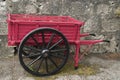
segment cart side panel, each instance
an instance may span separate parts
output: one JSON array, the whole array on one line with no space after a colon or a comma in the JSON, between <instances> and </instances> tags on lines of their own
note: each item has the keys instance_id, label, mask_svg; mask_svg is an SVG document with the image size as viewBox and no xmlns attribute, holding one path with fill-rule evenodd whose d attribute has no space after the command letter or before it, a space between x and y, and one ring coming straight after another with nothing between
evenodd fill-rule
<instances>
[{"instance_id":1,"label":"cart side panel","mask_svg":"<svg viewBox=\"0 0 120 80\"><path fill-rule=\"evenodd\" d=\"M17 39L17 40L21 40L25 35L34 29L38 27L37 25L33 24L18 24L18 31L17 36L18 34Z\"/></svg>"},{"instance_id":2,"label":"cart side panel","mask_svg":"<svg viewBox=\"0 0 120 80\"><path fill-rule=\"evenodd\" d=\"M78 28L74 25L59 25L55 24L57 25L49 24L43 24L45 25L41 24L37 23L39 24L34 24L30 23L32 24L19 24L18 27L18 31L20 31L16 34L18 34L17 38L18 37L17 39L19 43L21 39L27 34L31 31L37 28L41 28L42 26L42 28L46 27L55 29L59 31L64 35L65 35L65 36L69 42L74 41L76 40L77 36L77 30ZM48 39L50 38L46 38L46 40Z\"/></svg>"},{"instance_id":3,"label":"cart side panel","mask_svg":"<svg viewBox=\"0 0 120 80\"><path fill-rule=\"evenodd\" d=\"M16 32L18 30L15 29L17 25L16 24L11 22L12 21L8 21L8 46L15 46L15 41L17 37L15 36L17 35Z\"/></svg>"},{"instance_id":4,"label":"cart side panel","mask_svg":"<svg viewBox=\"0 0 120 80\"><path fill-rule=\"evenodd\" d=\"M20 42L25 35L29 32L37 27L35 24L27 24L15 23L11 23L13 22L9 23L11 25L8 25L8 46L15 46L19 45Z\"/></svg>"},{"instance_id":5,"label":"cart side panel","mask_svg":"<svg viewBox=\"0 0 120 80\"><path fill-rule=\"evenodd\" d=\"M29 23L25 22L27 23L14 23L10 25L12 26L9 26L9 32L12 33L7 35L11 37L9 37L8 45L11 46L15 46L19 45L20 42L26 34L27 34L31 31L37 28L45 27L49 27L55 29L59 31L64 35L65 35L65 36L69 42L73 41L73 43L76 39L77 35L77 27L74 25L64 25L66 24L62 25L58 24L60 25L55 24L57 25L49 24L43 24L45 25L37 23L31 23L33 22ZM48 40L49 40L49 36L48 38L45 39Z\"/></svg>"},{"instance_id":6,"label":"cart side panel","mask_svg":"<svg viewBox=\"0 0 120 80\"><path fill-rule=\"evenodd\" d=\"M60 30L62 33L62 35L63 33L69 42L74 41L76 40L77 34L77 26L73 25L61 25L60 28Z\"/></svg>"}]
</instances>

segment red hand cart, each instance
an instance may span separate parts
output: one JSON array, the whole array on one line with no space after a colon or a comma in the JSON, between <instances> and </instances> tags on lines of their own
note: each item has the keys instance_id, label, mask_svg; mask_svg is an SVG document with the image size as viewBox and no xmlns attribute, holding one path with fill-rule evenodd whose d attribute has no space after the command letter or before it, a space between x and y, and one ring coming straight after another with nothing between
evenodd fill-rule
<instances>
[{"instance_id":1,"label":"red hand cart","mask_svg":"<svg viewBox=\"0 0 120 80\"><path fill-rule=\"evenodd\" d=\"M41 76L46 76L54 74L58 72L65 64L66 63L70 52L69 51L69 44L73 44L76 46L76 50L74 56L74 67L77 68L78 68L78 64L79 60L83 55L81 55L79 56L80 45L89 45L91 48L91 45L101 42L105 42L107 40L80 40L81 37L84 37L90 35L89 33L80 34L80 28L83 24L84 26L84 22L79 21L67 16L43 16L20 14L8 14L8 20L7 18L8 26L8 45L11 46L19 46L18 51L19 55L19 59L22 66L25 70L34 75Z\"/></svg>"}]
</instances>

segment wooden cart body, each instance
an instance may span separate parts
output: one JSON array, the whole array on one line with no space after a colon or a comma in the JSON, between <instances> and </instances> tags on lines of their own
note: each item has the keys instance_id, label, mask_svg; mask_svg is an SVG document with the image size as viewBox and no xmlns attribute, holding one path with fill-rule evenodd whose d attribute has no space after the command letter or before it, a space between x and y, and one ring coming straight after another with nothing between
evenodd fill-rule
<instances>
[{"instance_id":1,"label":"wooden cart body","mask_svg":"<svg viewBox=\"0 0 120 80\"><path fill-rule=\"evenodd\" d=\"M30 33L32 31L36 29L44 29L48 28L56 30L62 33L66 38L69 44L73 44L76 46L75 50L74 59L74 65L76 69L78 67L79 59L81 59L82 58L84 54L79 56L80 46L81 45L89 45L87 46L91 47L91 45L101 42L106 41L104 40L80 40L81 37L84 37L89 35L91 34L87 33L81 34L80 31L82 25L84 25L84 22L76 20L75 19L68 16L39 16L35 15L19 14L8 14L7 23L8 21L8 46L19 46L19 45L24 37ZM39 40L39 43L42 43L42 40L38 38L40 37L38 36L34 37L38 40ZM49 40L50 39L46 37L45 40L45 42L48 42ZM29 41L31 46L31 44L34 45L31 41ZM28 72L32 73L32 71L29 71L27 68ZM34 73L34 70L33 73L33 74L37 75L37 73ZM49 73L48 73L44 75L49 75ZM47 36L49 37L49 33ZM43 52L45 51L47 50L43 50Z\"/></svg>"}]
</instances>

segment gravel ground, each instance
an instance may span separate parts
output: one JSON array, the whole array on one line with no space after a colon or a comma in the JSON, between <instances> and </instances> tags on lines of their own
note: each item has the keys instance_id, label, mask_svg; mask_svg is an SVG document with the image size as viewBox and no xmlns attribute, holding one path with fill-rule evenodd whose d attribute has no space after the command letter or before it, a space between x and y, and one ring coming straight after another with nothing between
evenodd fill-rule
<instances>
[{"instance_id":1,"label":"gravel ground","mask_svg":"<svg viewBox=\"0 0 120 80\"><path fill-rule=\"evenodd\" d=\"M81 63L89 63L90 65L95 64L99 66L99 72L93 75L83 75L73 74L73 75L68 72L67 75L56 75L57 77L50 79L49 77L44 79L40 77L34 78L36 77L30 76L31 75L27 73L27 72L23 70L19 63L17 56L13 57L0 58L0 80L46 80L46 79L48 80L51 79L49 80L120 80L120 60L116 60L104 59L94 56L87 57L83 60L82 61ZM61 74L63 73L58 73Z\"/></svg>"},{"instance_id":2,"label":"gravel ground","mask_svg":"<svg viewBox=\"0 0 120 80\"><path fill-rule=\"evenodd\" d=\"M95 56L88 58L84 61L90 62L88 63L92 64L96 64L102 66L98 69L100 69L100 72L94 75L86 76L74 75L62 76L58 76L60 77L54 80L120 80L120 61L116 60L109 60L101 59L97 57L93 57Z\"/></svg>"}]
</instances>

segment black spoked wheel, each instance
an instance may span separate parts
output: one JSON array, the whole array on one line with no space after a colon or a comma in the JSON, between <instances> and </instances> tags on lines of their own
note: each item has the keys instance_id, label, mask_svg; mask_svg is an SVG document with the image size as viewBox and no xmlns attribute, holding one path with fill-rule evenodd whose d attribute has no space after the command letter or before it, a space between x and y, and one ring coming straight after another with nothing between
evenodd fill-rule
<instances>
[{"instance_id":1,"label":"black spoked wheel","mask_svg":"<svg viewBox=\"0 0 120 80\"><path fill-rule=\"evenodd\" d=\"M63 34L56 30L49 28L38 28L40 29L36 29L32 31L27 35L24 38L21 42L19 48L19 59L21 64L25 70L34 75L39 76L47 76L57 73L65 64L68 58L69 52L69 47L67 39L63 36Z\"/></svg>"}]
</instances>

